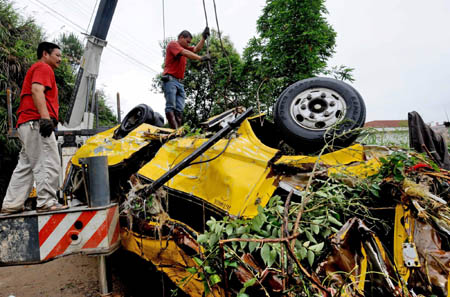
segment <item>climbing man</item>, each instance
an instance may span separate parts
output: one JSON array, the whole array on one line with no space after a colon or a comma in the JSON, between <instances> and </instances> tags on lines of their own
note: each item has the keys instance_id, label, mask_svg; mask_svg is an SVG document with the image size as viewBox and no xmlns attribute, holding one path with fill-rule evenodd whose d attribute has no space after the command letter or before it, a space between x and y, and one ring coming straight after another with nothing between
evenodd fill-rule
<instances>
[{"instance_id":1,"label":"climbing man","mask_svg":"<svg viewBox=\"0 0 450 297\"><path fill-rule=\"evenodd\" d=\"M194 47L190 46L192 40L192 36L190 32L186 30L182 31L178 36L177 41L171 41L167 46L166 51L164 71L162 77L163 85L163 89L166 101L165 114L171 128L176 129L182 125L182 119L185 102L185 91L182 82L184 76L187 60L187 58L195 60L206 61L210 60L209 55L200 56L196 54L202 49L206 40L210 34L209 28L207 26L202 33L202 38L198 44Z\"/></svg>"},{"instance_id":2,"label":"climbing man","mask_svg":"<svg viewBox=\"0 0 450 297\"><path fill-rule=\"evenodd\" d=\"M11 214L20 212L24 210L24 204L30 193L34 181L36 184L37 200L36 211L40 212L61 210L69 207L58 203L57 196L60 166L60 160L57 143L54 133L54 129L57 124L59 107L58 96L58 91L55 79L54 70L61 64L61 52L58 45L47 42L43 42L38 45L37 52L38 61L32 65L26 74L20 96L20 104L17 112L18 118L17 127L18 135L22 145L17 166L13 172L1 210L1 214Z\"/></svg>"}]
</instances>

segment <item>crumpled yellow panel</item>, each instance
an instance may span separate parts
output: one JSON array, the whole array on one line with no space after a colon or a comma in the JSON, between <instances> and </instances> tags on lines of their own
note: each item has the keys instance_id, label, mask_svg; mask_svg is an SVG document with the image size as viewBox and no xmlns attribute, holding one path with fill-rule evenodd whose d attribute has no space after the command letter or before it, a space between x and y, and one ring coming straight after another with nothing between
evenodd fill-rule
<instances>
[{"instance_id":1,"label":"crumpled yellow panel","mask_svg":"<svg viewBox=\"0 0 450 297\"><path fill-rule=\"evenodd\" d=\"M121 242L123 248L138 255L145 260L153 263L156 267L162 271L180 288L188 295L194 297L199 297L203 296L204 288L203 282L199 279L197 275L193 275L185 269L191 267L198 267L194 260L189 256L171 240L165 239L161 240L137 234L125 228L121 228ZM214 288L212 293L206 296L217 296L215 297L225 296L222 290Z\"/></svg>"},{"instance_id":2,"label":"crumpled yellow panel","mask_svg":"<svg viewBox=\"0 0 450 297\"><path fill-rule=\"evenodd\" d=\"M285 165L295 167L302 167L302 164L319 162L332 167L328 167L328 175L337 174L342 174L361 177L364 178L378 173L381 164L378 160L374 158L367 161L365 157L364 146L360 144L356 144L349 147L330 153L325 154L321 156L284 156L275 162L275 165Z\"/></svg>"},{"instance_id":3,"label":"crumpled yellow panel","mask_svg":"<svg viewBox=\"0 0 450 297\"><path fill-rule=\"evenodd\" d=\"M149 140L144 134L149 132L153 133L160 129L160 128L147 124L142 124L132 131L124 138L117 140L112 138L114 130L118 128L119 126L113 128L97 134L89 138L83 146L79 149L72 159L72 163L75 165L80 166L79 159L88 157L99 156L108 156L108 166L116 165L127 159L146 145L149 144Z\"/></svg>"},{"instance_id":4,"label":"crumpled yellow panel","mask_svg":"<svg viewBox=\"0 0 450 297\"><path fill-rule=\"evenodd\" d=\"M363 178L374 175L378 173L381 166L381 162L376 159L371 159L366 162L362 162L354 165L343 165L332 167L328 169L328 175L335 174L341 174L358 177Z\"/></svg>"},{"instance_id":5,"label":"crumpled yellow panel","mask_svg":"<svg viewBox=\"0 0 450 297\"><path fill-rule=\"evenodd\" d=\"M301 164L310 163L315 163L319 159L320 162L327 165L335 165L348 164L354 162L360 162L364 161L364 147L360 144L356 144L349 147L330 153L324 154L320 156L305 156L301 155L295 156L283 156L275 162L275 165L285 164L286 165L295 167L296 166L301 166Z\"/></svg>"},{"instance_id":6,"label":"crumpled yellow panel","mask_svg":"<svg viewBox=\"0 0 450 297\"><path fill-rule=\"evenodd\" d=\"M252 217L257 215L257 205L265 206L269 200L276 188L274 184L276 177L270 175L270 168L268 163L278 151L263 144L254 134L249 122L245 120L238 130L237 137L232 139L224 153L215 160L187 167L165 184L169 187L198 197L212 204L235 216ZM190 137L189 138L177 139L168 142L161 148L153 159L139 170L138 174L153 180L157 179L168 171L209 139ZM219 155L227 144L228 139L222 139L193 162L204 161Z\"/></svg>"}]
</instances>

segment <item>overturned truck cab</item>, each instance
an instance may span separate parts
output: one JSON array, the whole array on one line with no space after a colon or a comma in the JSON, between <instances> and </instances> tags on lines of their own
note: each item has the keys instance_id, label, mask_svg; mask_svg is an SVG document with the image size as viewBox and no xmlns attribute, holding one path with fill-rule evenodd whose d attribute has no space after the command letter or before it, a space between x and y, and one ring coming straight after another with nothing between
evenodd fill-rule
<instances>
[{"instance_id":1,"label":"overturned truck cab","mask_svg":"<svg viewBox=\"0 0 450 297\"><path fill-rule=\"evenodd\" d=\"M182 129L174 130L162 128L149 107L140 106L130 112L120 126L93 136L74 156L65 183L66 195L71 199L86 203L82 159L95 156L107 156L112 198L120 207L120 235L123 248L150 262L163 272L188 296L280 296L286 294L332 296L414 296L425 295L448 296L448 259L450 210L448 206L450 173L437 166L426 156L400 149L365 145L354 142L365 117L364 103L358 93L341 82L325 79L311 79L297 83L283 91L274 108L275 123L265 119L264 115L251 115L252 109L236 108L225 112L202 124L202 133L187 135Z\"/></svg>"}]
</instances>

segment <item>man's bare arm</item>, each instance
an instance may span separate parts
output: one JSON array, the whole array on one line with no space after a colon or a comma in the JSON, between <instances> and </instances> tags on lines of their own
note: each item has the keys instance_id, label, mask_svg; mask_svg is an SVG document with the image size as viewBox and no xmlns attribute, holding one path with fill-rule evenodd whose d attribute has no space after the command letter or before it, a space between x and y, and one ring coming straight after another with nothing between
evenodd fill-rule
<instances>
[{"instance_id":1,"label":"man's bare arm","mask_svg":"<svg viewBox=\"0 0 450 297\"><path fill-rule=\"evenodd\" d=\"M183 49L181 53L181 55L182 55L190 59L196 60L200 60L201 58L202 57L198 55L193 52L186 49Z\"/></svg>"},{"instance_id":2,"label":"man's bare arm","mask_svg":"<svg viewBox=\"0 0 450 297\"><path fill-rule=\"evenodd\" d=\"M46 103L45 93L45 87L42 85L37 83L33 83L31 89L32 96L34 104L36 107L42 119L43 118L50 119Z\"/></svg>"},{"instance_id":3,"label":"man's bare arm","mask_svg":"<svg viewBox=\"0 0 450 297\"><path fill-rule=\"evenodd\" d=\"M205 40L203 37L200 42L194 47L194 53L196 53L200 51L203 47L205 42Z\"/></svg>"}]
</instances>

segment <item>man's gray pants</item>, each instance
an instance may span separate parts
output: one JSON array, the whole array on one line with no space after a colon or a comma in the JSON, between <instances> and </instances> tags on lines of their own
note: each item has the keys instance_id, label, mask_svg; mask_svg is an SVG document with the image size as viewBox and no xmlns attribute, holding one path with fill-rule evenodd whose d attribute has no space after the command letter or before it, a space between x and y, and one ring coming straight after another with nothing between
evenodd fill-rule
<instances>
[{"instance_id":1,"label":"man's gray pants","mask_svg":"<svg viewBox=\"0 0 450 297\"><path fill-rule=\"evenodd\" d=\"M11 178L6 195L3 202L2 209L13 210L19 210L23 209L24 204L28 197L33 186L33 181L36 181L37 203L36 208L54 205L57 201L57 193L59 181L60 161L57 142L54 133L45 138L40 135L39 130L39 123L35 121L31 121L20 125L18 129L18 133L22 148L19 154L19 160Z\"/></svg>"}]
</instances>

